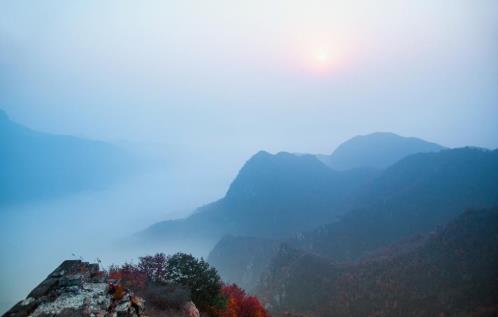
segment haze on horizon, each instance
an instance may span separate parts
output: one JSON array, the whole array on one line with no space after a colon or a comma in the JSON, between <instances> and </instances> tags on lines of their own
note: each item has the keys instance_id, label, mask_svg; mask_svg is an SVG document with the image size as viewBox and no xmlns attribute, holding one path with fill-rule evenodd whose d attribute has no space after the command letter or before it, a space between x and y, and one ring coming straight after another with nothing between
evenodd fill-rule
<instances>
[{"instance_id":1,"label":"haze on horizon","mask_svg":"<svg viewBox=\"0 0 498 317\"><path fill-rule=\"evenodd\" d=\"M428 1L278 1L269 3L265 1L236 2L219 0L207 3L191 1L149 1L145 3L130 1L4 1L0 2L0 106L15 120L35 129L106 140L161 144L171 152L179 151L200 155L209 161L230 157L232 169L258 150L328 153L339 143L352 136L377 131L391 131L402 135L419 137L450 146L476 145L493 148L498 147L498 41L497 2L488 0Z\"/></svg>"}]
</instances>

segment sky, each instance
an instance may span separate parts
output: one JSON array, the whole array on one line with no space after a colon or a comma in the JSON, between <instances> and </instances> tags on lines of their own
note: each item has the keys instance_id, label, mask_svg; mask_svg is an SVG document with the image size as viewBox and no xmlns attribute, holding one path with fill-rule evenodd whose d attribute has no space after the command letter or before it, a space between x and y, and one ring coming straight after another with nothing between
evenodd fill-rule
<instances>
[{"instance_id":1,"label":"sky","mask_svg":"<svg viewBox=\"0 0 498 317\"><path fill-rule=\"evenodd\" d=\"M409 136L417 136L449 146L475 145L498 148L498 4L494 0L322 1L69 1L12 1L0 0L0 106L15 120L40 130L106 140L159 143L169 150L241 159L260 149L329 153L338 144L351 136L377 131L390 131Z\"/></svg>"},{"instance_id":2,"label":"sky","mask_svg":"<svg viewBox=\"0 0 498 317\"><path fill-rule=\"evenodd\" d=\"M379 131L390 131L407 136L416 136L452 147L471 145L498 148L498 3L492 0L318 1L221 1L34 1L0 0L0 106L12 119L38 130L112 141L152 144L174 157L194 156L209 164L223 160L231 175L252 154L260 150L329 153L340 143L355 135Z\"/></svg>"}]
</instances>

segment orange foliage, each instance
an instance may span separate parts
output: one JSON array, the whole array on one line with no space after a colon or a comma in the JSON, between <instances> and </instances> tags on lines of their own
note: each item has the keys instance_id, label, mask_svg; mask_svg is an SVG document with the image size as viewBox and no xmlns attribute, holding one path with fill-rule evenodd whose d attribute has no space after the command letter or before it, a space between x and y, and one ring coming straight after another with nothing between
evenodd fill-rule
<instances>
[{"instance_id":1,"label":"orange foliage","mask_svg":"<svg viewBox=\"0 0 498 317\"><path fill-rule=\"evenodd\" d=\"M147 275L143 272L140 271L132 265L126 264L121 267L111 267L109 274L109 279L114 280L119 280L121 285L122 285L126 288L134 289L135 291L144 289L146 287L147 279Z\"/></svg>"},{"instance_id":2,"label":"orange foliage","mask_svg":"<svg viewBox=\"0 0 498 317\"><path fill-rule=\"evenodd\" d=\"M233 284L232 285L224 286L222 289L222 294L227 298L226 306L218 315L221 317L267 317L267 313L257 298L253 296L247 296L244 290L240 289L237 285Z\"/></svg>"}]
</instances>

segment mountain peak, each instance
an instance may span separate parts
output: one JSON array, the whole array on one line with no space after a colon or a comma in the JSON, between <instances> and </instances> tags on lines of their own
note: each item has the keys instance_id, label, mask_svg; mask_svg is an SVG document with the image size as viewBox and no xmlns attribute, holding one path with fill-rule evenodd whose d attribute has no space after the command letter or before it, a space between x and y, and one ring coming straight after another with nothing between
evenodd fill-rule
<instances>
[{"instance_id":1,"label":"mountain peak","mask_svg":"<svg viewBox=\"0 0 498 317\"><path fill-rule=\"evenodd\" d=\"M288 183L280 184L284 180L291 182L297 182L309 177L327 174L331 171L313 155L297 155L287 152L280 152L276 154L272 154L265 151L259 151L246 162L231 185L227 193L227 197L232 197L236 196L242 192L253 191L265 191L277 183L283 186L289 185Z\"/></svg>"},{"instance_id":2,"label":"mountain peak","mask_svg":"<svg viewBox=\"0 0 498 317\"><path fill-rule=\"evenodd\" d=\"M356 136L341 144L337 148L330 156L325 158L325 162L331 167L338 170L344 170L361 167L368 167L384 169L399 160L411 154L429 152L438 152L446 147L417 138L411 137L405 137L389 132L376 132L369 134Z\"/></svg>"},{"instance_id":3,"label":"mountain peak","mask_svg":"<svg viewBox=\"0 0 498 317\"><path fill-rule=\"evenodd\" d=\"M250 160L253 159L262 158L267 157L272 155L272 154L264 150L261 150L259 151L250 158Z\"/></svg>"}]
</instances>

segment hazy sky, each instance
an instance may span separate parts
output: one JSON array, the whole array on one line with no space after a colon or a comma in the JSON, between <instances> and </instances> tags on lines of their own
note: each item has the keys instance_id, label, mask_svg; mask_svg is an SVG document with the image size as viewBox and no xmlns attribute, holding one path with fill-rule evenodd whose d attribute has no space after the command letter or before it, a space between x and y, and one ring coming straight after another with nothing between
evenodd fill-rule
<instances>
[{"instance_id":1,"label":"hazy sky","mask_svg":"<svg viewBox=\"0 0 498 317\"><path fill-rule=\"evenodd\" d=\"M498 148L498 2L494 0L476 0L276 1L261 0L241 1L226 0L202 1L38 1L0 0L0 105L12 118L36 129L102 139L162 143L168 151L205 155L207 161L229 156L237 166L242 159L260 149L305 152L331 152L338 143L354 135L378 131L390 131L409 136L417 136L450 146L475 145Z\"/></svg>"}]
</instances>

